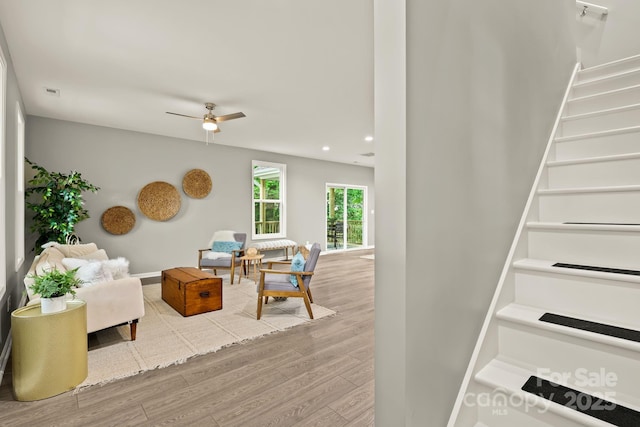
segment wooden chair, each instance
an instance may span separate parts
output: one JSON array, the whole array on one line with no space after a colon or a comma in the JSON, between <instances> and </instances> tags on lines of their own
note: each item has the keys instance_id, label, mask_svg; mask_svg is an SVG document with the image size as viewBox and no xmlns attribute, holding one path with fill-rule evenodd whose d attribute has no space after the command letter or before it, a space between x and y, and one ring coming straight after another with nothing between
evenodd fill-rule
<instances>
[{"instance_id":1,"label":"wooden chair","mask_svg":"<svg viewBox=\"0 0 640 427\"><path fill-rule=\"evenodd\" d=\"M198 268L202 270L206 269L213 270L215 276L217 273L217 269L229 269L231 277L231 284L233 284L235 271L237 267L241 267L242 263L240 257L244 255L246 240L246 233L234 233L234 239L238 242L242 242L242 245L240 249L232 252L230 257L226 258L210 259L203 257L203 254L211 250L211 248L201 249L198 250Z\"/></svg>"},{"instance_id":2,"label":"wooden chair","mask_svg":"<svg viewBox=\"0 0 640 427\"><path fill-rule=\"evenodd\" d=\"M263 298L264 304L268 304L268 297L298 297L303 299L310 318L313 319L313 315L311 305L313 298L310 289L310 283L320 252L320 244L314 243L311 248L305 263L304 270L299 272L294 272L289 269L285 270L278 270L273 268L274 265L290 265L292 261L271 261L267 263L267 269L260 269L260 280L258 290L257 319L259 320L262 314ZM291 275L295 275L299 287L297 287L292 284L290 279Z\"/></svg>"}]
</instances>

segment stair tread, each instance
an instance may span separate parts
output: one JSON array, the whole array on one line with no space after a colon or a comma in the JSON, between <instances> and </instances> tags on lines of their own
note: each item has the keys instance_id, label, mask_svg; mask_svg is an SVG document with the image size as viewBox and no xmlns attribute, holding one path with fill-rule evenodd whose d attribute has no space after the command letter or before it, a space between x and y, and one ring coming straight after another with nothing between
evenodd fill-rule
<instances>
[{"instance_id":1,"label":"stair tread","mask_svg":"<svg viewBox=\"0 0 640 427\"><path fill-rule=\"evenodd\" d=\"M538 320L548 311L542 308L527 306L515 303L511 303L506 306L497 312L496 315L499 319L530 326L539 329L545 330L605 344L640 352L640 343L611 336L555 324ZM615 327L638 330L638 325L620 324L615 324L602 319L591 318L584 315L573 313L564 313L554 312L554 314L577 318L587 321L606 324Z\"/></svg>"},{"instance_id":2,"label":"stair tread","mask_svg":"<svg viewBox=\"0 0 640 427\"><path fill-rule=\"evenodd\" d=\"M576 223L554 222L538 222L533 221L527 222L527 226L529 229L550 230L563 230L570 231L568 230L581 231L603 231L608 232L612 231L619 232L640 232L640 224L627 224L605 223Z\"/></svg>"},{"instance_id":3,"label":"stair tread","mask_svg":"<svg viewBox=\"0 0 640 427\"><path fill-rule=\"evenodd\" d=\"M583 139L594 138L607 136L611 136L619 134L629 133L640 132L640 126L632 126L628 127L604 130L600 131L589 132L582 134L571 135L565 136L558 136L553 139L557 143L572 141Z\"/></svg>"},{"instance_id":4,"label":"stair tread","mask_svg":"<svg viewBox=\"0 0 640 427\"><path fill-rule=\"evenodd\" d=\"M629 192L640 191L640 185L621 185L617 186L608 186L586 187L559 188L545 189L538 189L537 192L542 195L549 194L547 195L560 194L583 193L617 192Z\"/></svg>"},{"instance_id":5,"label":"stair tread","mask_svg":"<svg viewBox=\"0 0 640 427\"><path fill-rule=\"evenodd\" d=\"M612 114L630 110L640 109L640 103L632 104L609 108L583 113L573 115L569 115L561 117L561 121L566 122L566 121L579 120L593 117L601 115Z\"/></svg>"},{"instance_id":6,"label":"stair tread","mask_svg":"<svg viewBox=\"0 0 640 427\"><path fill-rule=\"evenodd\" d=\"M515 365L507 361L496 358L485 365L475 376L475 380L487 386L494 388L497 392L502 391L518 398L512 401L525 402L530 406L535 406L588 426L610 426L611 424L557 403L552 402L521 389L529 379L533 376L548 380L538 372ZM640 411L640 407L631 404L626 396L616 393L615 398L616 403L635 411ZM571 385L561 384L572 389L592 395L587 391ZM538 413L531 408L532 413Z\"/></svg>"},{"instance_id":7,"label":"stair tread","mask_svg":"<svg viewBox=\"0 0 640 427\"><path fill-rule=\"evenodd\" d=\"M632 90L640 88L640 84L636 85L633 85L615 89L607 90L593 94L576 97L571 98L567 100L567 103L579 102L596 98L604 96L618 94L623 92Z\"/></svg>"},{"instance_id":8,"label":"stair tread","mask_svg":"<svg viewBox=\"0 0 640 427\"><path fill-rule=\"evenodd\" d=\"M606 74L602 76L581 80L574 82L573 88L577 88L594 84L601 82L606 80L613 79L637 73L640 73L640 68L636 67L622 71ZM580 71L578 73L580 76Z\"/></svg>"},{"instance_id":9,"label":"stair tread","mask_svg":"<svg viewBox=\"0 0 640 427\"><path fill-rule=\"evenodd\" d=\"M583 68L578 71L578 74L584 74L603 69L610 67L615 66L629 62L632 62L640 59L640 54L634 55L610 61L605 63L594 65L589 67Z\"/></svg>"},{"instance_id":10,"label":"stair tread","mask_svg":"<svg viewBox=\"0 0 640 427\"><path fill-rule=\"evenodd\" d=\"M561 160L548 161L547 164L548 167L555 167L571 165L604 162L613 161L628 160L640 158L640 152L636 152L634 153L629 153L612 155L600 156L577 158L573 159Z\"/></svg>"},{"instance_id":11,"label":"stair tread","mask_svg":"<svg viewBox=\"0 0 640 427\"><path fill-rule=\"evenodd\" d=\"M553 266L557 261L525 258L514 262L513 265L517 269L543 272L573 276L577 276L591 278L636 283L640 284L640 276L635 276L624 274L598 271L573 269Z\"/></svg>"}]
</instances>

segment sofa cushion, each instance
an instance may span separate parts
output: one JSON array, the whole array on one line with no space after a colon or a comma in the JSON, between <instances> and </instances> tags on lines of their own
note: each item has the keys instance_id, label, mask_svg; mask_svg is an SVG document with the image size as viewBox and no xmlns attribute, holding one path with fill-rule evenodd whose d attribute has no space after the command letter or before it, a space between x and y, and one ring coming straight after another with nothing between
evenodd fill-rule
<instances>
[{"instance_id":1,"label":"sofa cushion","mask_svg":"<svg viewBox=\"0 0 640 427\"><path fill-rule=\"evenodd\" d=\"M81 259L92 260L105 261L109 259L108 255L104 249L98 249L100 250L84 255L78 256L77 258Z\"/></svg>"},{"instance_id":2,"label":"sofa cushion","mask_svg":"<svg viewBox=\"0 0 640 427\"><path fill-rule=\"evenodd\" d=\"M65 257L72 258L76 258L96 252L99 249L95 243L89 243L87 244L80 244L64 245L60 245L56 247Z\"/></svg>"}]
</instances>

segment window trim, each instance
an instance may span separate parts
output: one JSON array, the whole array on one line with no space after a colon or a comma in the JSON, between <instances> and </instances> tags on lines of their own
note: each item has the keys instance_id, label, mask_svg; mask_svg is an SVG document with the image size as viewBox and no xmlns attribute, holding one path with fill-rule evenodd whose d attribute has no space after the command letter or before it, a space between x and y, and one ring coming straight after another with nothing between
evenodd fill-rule
<instances>
[{"instance_id":1,"label":"window trim","mask_svg":"<svg viewBox=\"0 0 640 427\"><path fill-rule=\"evenodd\" d=\"M0 46L0 77L1 81L0 94L0 253L6 254L7 247L6 242L6 171L5 165L6 153L6 101L8 65L2 48ZM6 256L0 257L0 300L6 292L6 263Z\"/></svg>"},{"instance_id":2,"label":"window trim","mask_svg":"<svg viewBox=\"0 0 640 427\"><path fill-rule=\"evenodd\" d=\"M25 260L25 171L25 159L25 142L26 122L19 102L16 100L16 157L15 161L16 175L15 210L15 270L17 273Z\"/></svg>"},{"instance_id":3,"label":"window trim","mask_svg":"<svg viewBox=\"0 0 640 427\"><path fill-rule=\"evenodd\" d=\"M253 160L252 159L251 176L251 216L252 222L251 226L252 234L252 240L282 238L286 238L286 164ZM255 167L263 167L276 168L280 170L280 180L279 191L280 189L279 199L254 199L254 173ZM262 203L269 202L280 203L279 233L261 234L256 234L255 202Z\"/></svg>"}]
</instances>

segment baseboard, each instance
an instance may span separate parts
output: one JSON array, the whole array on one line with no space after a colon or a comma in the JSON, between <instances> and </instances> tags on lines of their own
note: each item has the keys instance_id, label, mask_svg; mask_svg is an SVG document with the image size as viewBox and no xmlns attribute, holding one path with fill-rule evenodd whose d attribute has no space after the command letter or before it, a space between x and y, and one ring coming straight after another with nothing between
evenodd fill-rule
<instances>
[{"instance_id":1,"label":"baseboard","mask_svg":"<svg viewBox=\"0 0 640 427\"><path fill-rule=\"evenodd\" d=\"M0 355L0 385L2 382L3 378L10 354L11 351L12 341L11 329L10 328L8 334L7 339Z\"/></svg>"}]
</instances>

